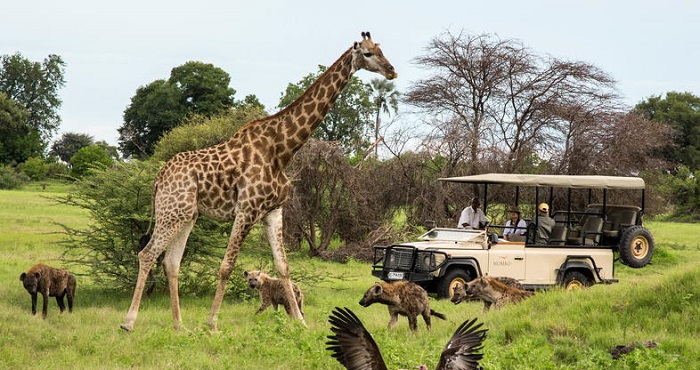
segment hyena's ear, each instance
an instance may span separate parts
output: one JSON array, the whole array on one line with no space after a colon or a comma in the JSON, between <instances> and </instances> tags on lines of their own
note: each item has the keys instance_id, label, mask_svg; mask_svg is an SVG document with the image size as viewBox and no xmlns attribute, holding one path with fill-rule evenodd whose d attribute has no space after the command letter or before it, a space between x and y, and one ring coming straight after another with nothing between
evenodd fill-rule
<instances>
[{"instance_id":1,"label":"hyena's ear","mask_svg":"<svg viewBox=\"0 0 700 370\"><path fill-rule=\"evenodd\" d=\"M41 273L37 272L34 273L34 274L37 280L38 279L41 277Z\"/></svg>"},{"instance_id":2,"label":"hyena's ear","mask_svg":"<svg viewBox=\"0 0 700 370\"><path fill-rule=\"evenodd\" d=\"M247 277L249 273L247 272L249 271L244 271L243 273L245 278L246 277Z\"/></svg>"},{"instance_id":3,"label":"hyena's ear","mask_svg":"<svg viewBox=\"0 0 700 370\"><path fill-rule=\"evenodd\" d=\"M373 293L377 295L381 294L383 290L381 286L381 285L376 284L373 289Z\"/></svg>"},{"instance_id":4,"label":"hyena's ear","mask_svg":"<svg viewBox=\"0 0 700 370\"><path fill-rule=\"evenodd\" d=\"M23 281L26 276L26 273L23 272L20 276L19 279L21 281Z\"/></svg>"}]
</instances>

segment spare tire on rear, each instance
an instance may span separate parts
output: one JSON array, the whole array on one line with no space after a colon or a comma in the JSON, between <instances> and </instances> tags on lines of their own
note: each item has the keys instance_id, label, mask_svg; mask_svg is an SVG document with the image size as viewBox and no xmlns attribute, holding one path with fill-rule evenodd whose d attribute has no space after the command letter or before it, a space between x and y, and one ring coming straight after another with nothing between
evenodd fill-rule
<instances>
[{"instance_id":1,"label":"spare tire on rear","mask_svg":"<svg viewBox=\"0 0 700 370\"><path fill-rule=\"evenodd\" d=\"M649 230L639 224L628 228L624 232L620 240L619 248L620 258L623 264L627 265L634 268L640 268L646 266L651 260L654 249L654 243L653 238Z\"/></svg>"}]
</instances>

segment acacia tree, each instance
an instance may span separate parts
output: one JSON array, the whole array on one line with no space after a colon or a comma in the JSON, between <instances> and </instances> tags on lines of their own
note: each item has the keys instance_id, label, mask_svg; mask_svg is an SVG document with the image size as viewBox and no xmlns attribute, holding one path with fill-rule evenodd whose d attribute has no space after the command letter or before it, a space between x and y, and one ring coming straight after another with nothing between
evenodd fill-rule
<instances>
[{"instance_id":1,"label":"acacia tree","mask_svg":"<svg viewBox=\"0 0 700 370\"><path fill-rule=\"evenodd\" d=\"M430 41L426 54L415 59L417 64L434 72L431 76L415 83L406 94L406 101L435 118L429 122L434 128L428 140L433 143L429 148L446 157L447 163L456 169L459 163L469 163L466 173L477 173L487 168L510 172L522 170L532 165L533 158L557 158L567 145L567 131L563 128L582 113L588 120L577 120L577 130L568 130L574 136L579 132L585 132L602 118L616 109L617 96L614 91L614 80L595 66L582 62L571 62L537 55L517 40L503 40L491 35L453 34L448 32ZM574 106L579 115L574 117L566 115ZM560 165L561 160L554 160L555 164L569 171L567 163Z\"/></svg>"}]
</instances>

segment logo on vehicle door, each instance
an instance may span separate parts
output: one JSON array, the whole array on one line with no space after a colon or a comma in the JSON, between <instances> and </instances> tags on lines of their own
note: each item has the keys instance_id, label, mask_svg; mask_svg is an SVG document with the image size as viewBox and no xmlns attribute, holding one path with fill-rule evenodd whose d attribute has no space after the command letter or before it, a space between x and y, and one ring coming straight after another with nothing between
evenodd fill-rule
<instances>
[{"instance_id":1,"label":"logo on vehicle door","mask_svg":"<svg viewBox=\"0 0 700 370\"><path fill-rule=\"evenodd\" d=\"M497 256L501 259L499 260L495 260L492 262L493 266L510 266L511 264L511 262L506 259L509 257L505 256Z\"/></svg>"}]
</instances>

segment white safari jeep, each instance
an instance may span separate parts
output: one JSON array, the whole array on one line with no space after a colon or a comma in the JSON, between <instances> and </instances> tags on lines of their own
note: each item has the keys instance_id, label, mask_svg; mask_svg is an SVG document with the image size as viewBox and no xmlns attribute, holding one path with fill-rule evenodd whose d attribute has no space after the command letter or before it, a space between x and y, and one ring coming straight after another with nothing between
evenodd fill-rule
<instances>
[{"instance_id":1,"label":"white safari jeep","mask_svg":"<svg viewBox=\"0 0 700 370\"><path fill-rule=\"evenodd\" d=\"M617 256L622 263L637 269L650 263L654 247L652 235L642 224L645 185L643 179L633 177L497 174L485 174L465 177L441 178L440 181L475 184L484 188L484 210L488 214L488 189L497 185L502 192L509 187L514 196L512 204L535 210L534 205L547 201L551 206L551 216L556 222L548 241L536 243L534 235L537 227L537 218L532 219L522 240L507 240L497 237L503 233L504 225L489 225L487 230L471 230L452 228L435 228L420 236L417 241L374 247L373 275L385 281L406 280L415 282L442 298L451 297L455 283L469 281L482 275L511 277L517 280L527 289L538 289L559 285L568 289L600 283L610 283L618 281L614 277L614 262ZM611 189L640 192L639 205L617 204L609 201L609 196L619 192ZM572 192L586 191L586 200L601 198L598 202L590 201L584 209L571 209ZM532 203L518 202L525 193L534 198Z\"/></svg>"}]
</instances>

